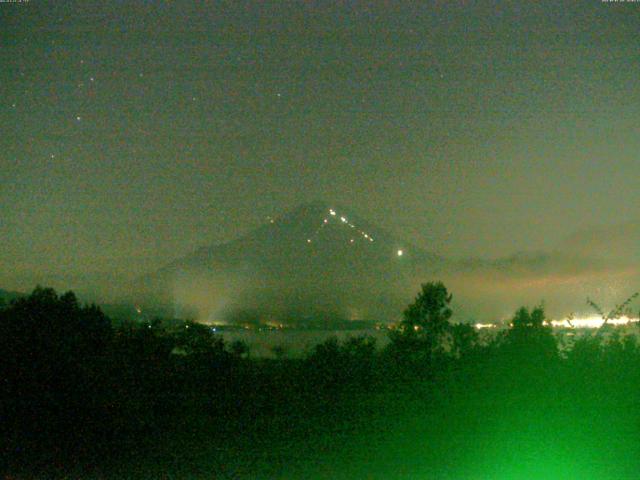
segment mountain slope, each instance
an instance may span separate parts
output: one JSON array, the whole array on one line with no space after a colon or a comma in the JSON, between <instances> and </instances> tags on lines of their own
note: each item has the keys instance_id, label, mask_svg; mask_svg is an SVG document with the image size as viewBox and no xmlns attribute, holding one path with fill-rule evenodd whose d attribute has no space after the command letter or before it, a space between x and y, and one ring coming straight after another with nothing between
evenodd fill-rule
<instances>
[{"instance_id":1,"label":"mountain slope","mask_svg":"<svg viewBox=\"0 0 640 480\"><path fill-rule=\"evenodd\" d=\"M252 309L263 312L265 316L281 318L304 314L318 317L333 316L348 318L388 319L389 315L397 315L410 292L415 288L420 278L441 268L445 262L442 258L395 238L384 230L362 219L348 209L319 202L303 205L277 218L269 218L266 224L238 239L224 244L199 249L192 254L177 260L144 279L146 289L162 296L170 296L176 304L195 307L198 316L212 319L227 316L235 309Z\"/></svg>"}]
</instances>

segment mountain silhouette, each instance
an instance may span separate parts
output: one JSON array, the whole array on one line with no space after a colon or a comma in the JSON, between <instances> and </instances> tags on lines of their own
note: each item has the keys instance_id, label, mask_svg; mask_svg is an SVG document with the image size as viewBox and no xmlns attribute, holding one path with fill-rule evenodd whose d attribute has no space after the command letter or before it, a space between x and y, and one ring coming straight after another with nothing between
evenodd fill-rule
<instances>
[{"instance_id":1,"label":"mountain silhouette","mask_svg":"<svg viewBox=\"0 0 640 480\"><path fill-rule=\"evenodd\" d=\"M388 315L397 316L406 300L421 279L444 266L444 259L393 236L383 229L363 219L348 208L319 201L302 205L277 217L267 218L264 225L230 242L201 248L140 280L146 292L180 307L193 307L200 319L218 320L233 317L233 311L250 310L263 317L280 321L301 316L351 318L389 321Z\"/></svg>"}]
</instances>

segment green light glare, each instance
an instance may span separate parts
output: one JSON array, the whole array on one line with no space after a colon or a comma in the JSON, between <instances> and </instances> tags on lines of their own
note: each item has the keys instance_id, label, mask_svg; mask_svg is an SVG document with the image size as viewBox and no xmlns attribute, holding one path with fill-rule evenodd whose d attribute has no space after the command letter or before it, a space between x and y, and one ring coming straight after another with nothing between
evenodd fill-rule
<instances>
[{"instance_id":1,"label":"green light glare","mask_svg":"<svg viewBox=\"0 0 640 480\"><path fill-rule=\"evenodd\" d=\"M461 463L452 467L450 478L522 480L547 479L568 480L572 479L591 480L632 478L636 465L637 453L628 450L633 429L623 418L618 418L609 411L594 415L595 408L587 411L557 406L544 408L535 406L516 413L497 412L487 415L481 422L482 431L474 438L461 439Z\"/></svg>"}]
</instances>

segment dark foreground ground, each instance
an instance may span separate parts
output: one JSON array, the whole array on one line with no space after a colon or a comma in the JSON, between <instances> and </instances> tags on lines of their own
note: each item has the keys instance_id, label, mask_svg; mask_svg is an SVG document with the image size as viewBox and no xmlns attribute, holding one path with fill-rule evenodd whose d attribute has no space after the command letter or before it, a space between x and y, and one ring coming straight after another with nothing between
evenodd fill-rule
<instances>
[{"instance_id":1,"label":"dark foreground ground","mask_svg":"<svg viewBox=\"0 0 640 480\"><path fill-rule=\"evenodd\" d=\"M28 302L0 310L1 367L0 402L0 478L25 479L579 479L636 479L640 474L640 349L633 338L587 337L559 356L556 340L548 330L526 324L486 344L471 335L451 355L424 350L428 343L397 341L381 351L366 337L342 343L328 340L305 358L251 359L241 345L226 345L195 324L170 333L152 324L112 328L98 311L78 307L72 300L41 291Z\"/></svg>"},{"instance_id":2,"label":"dark foreground ground","mask_svg":"<svg viewBox=\"0 0 640 480\"><path fill-rule=\"evenodd\" d=\"M488 371L479 365L467 365L461 370L452 369L435 378L385 379L373 384L310 385L307 378L283 385L281 375L296 378L286 360L276 365L252 365L240 399L212 393L206 381L183 374L173 388L165 384L165 393L140 391L114 416L90 426L91 416L79 411L78 423L66 415L67 426L40 424L46 430L20 438L5 443L6 471L14 478L116 478L146 479L165 478L188 479L232 478L299 479L401 479L514 479L518 478L607 479L637 478L640 465L640 386L637 370L621 370L619 365L577 370L566 364L521 370L516 365ZM184 381L202 385L202 391L184 389Z\"/></svg>"}]
</instances>

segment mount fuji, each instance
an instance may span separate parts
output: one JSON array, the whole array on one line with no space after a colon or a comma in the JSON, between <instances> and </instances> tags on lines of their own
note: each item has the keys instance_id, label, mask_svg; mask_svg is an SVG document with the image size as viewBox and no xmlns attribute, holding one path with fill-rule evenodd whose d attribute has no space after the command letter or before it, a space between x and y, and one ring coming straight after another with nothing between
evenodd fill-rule
<instances>
[{"instance_id":1,"label":"mount fuji","mask_svg":"<svg viewBox=\"0 0 640 480\"><path fill-rule=\"evenodd\" d=\"M265 224L237 239L226 243L201 248L142 278L139 282L146 292L158 299L171 301L177 309L191 308L191 313L203 321L226 321L248 312L264 321L272 320L280 322L295 321L301 317L353 319L387 321L395 319L419 284L442 268L446 262L443 258L401 240L360 217L347 208L322 202L315 202L302 205L278 217L267 217Z\"/></svg>"}]
</instances>

